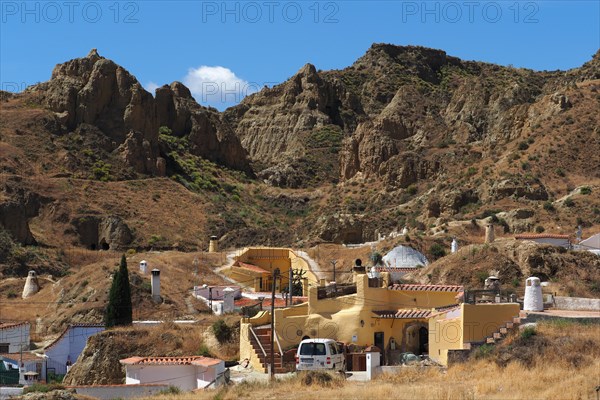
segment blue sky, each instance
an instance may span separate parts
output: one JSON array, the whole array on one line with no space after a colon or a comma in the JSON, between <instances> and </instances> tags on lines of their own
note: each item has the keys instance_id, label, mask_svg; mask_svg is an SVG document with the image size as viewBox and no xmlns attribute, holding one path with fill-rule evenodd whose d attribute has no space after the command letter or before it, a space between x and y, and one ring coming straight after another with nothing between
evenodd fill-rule
<instances>
[{"instance_id":1,"label":"blue sky","mask_svg":"<svg viewBox=\"0 0 600 400\"><path fill-rule=\"evenodd\" d=\"M97 48L100 54L127 68L147 88L179 80L189 84L198 102L222 109L239 101L244 95L263 86L283 82L309 61L320 69L341 69L351 64L375 42L424 46L446 50L448 54L462 58L541 70L570 69L588 61L600 46L600 1L385 1L169 1L1 1L0 62L0 81L4 90L18 91L31 84L48 79L55 64L86 55L91 48Z\"/></svg>"}]
</instances>

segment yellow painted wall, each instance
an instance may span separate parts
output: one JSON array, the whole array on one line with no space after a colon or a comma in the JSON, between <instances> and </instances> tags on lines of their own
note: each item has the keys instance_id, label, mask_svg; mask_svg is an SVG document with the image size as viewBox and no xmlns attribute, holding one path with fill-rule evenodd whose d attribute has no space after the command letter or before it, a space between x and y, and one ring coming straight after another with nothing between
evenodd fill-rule
<instances>
[{"instance_id":1,"label":"yellow painted wall","mask_svg":"<svg viewBox=\"0 0 600 400\"><path fill-rule=\"evenodd\" d=\"M240 327L240 360L248 359L253 368L257 371L263 372L263 368L259 358L257 356L251 344L250 337L252 334L250 331L250 327L253 324L241 322Z\"/></svg>"},{"instance_id":2,"label":"yellow painted wall","mask_svg":"<svg viewBox=\"0 0 600 400\"><path fill-rule=\"evenodd\" d=\"M519 305L515 303L496 304L492 303L487 304L461 304L460 309L440 314L429 319L429 357L443 365L447 365L448 359L448 350L457 350L466 348L465 344L472 342L481 342L519 315Z\"/></svg>"},{"instance_id":3,"label":"yellow painted wall","mask_svg":"<svg viewBox=\"0 0 600 400\"><path fill-rule=\"evenodd\" d=\"M398 347L412 345L403 341L405 329L409 324L428 327L426 319L382 319L374 315L372 311L391 310L396 310L400 308L421 308L430 309L434 306L441 306L452 304L455 300L456 293L437 292L415 292L393 291L386 288L368 288L368 278L367 274L357 275L357 294L342 296L335 298L318 300L317 296L318 288L314 285L309 288L309 301L306 309L296 309L292 314L285 309L275 310L276 327L283 347L297 345L304 336L332 338L349 343L353 342L362 346L374 344L374 332L384 332L384 341L387 347L390 338L394 337Z\"/></svg>"},{"instance_id":4,"label":"yellow painted wall","mask_svg":"<svg viewBox=\"0 0 600 400\"><path fill-rule=\"evenodd\" d=\"M488 304L463 304L463 317L464 343L481 341L495 332L507 323L512 322L514 317L518 317L520 308L518 303L495 304L492 303Z\"/></svg>"},{"instance_id":5,"label":"yellow painted wall","mask_svg":"<svg viewBox=\"0 0 600 400\"><path fill-rule=\"evenodd\" d=\"M258 272L251 271L237 267L231 267L223 271L223 274L232 279L236 282L242 287L249 288L255 291L260 291L260 282L258 278L262 278L264 283L266 280L266 274L262 274Z\"/></svg>"},{"instance_id":6,"label":"yellow painted wall","mask_svg":"<svg viewBox=\"0 0 600 400\"><path fill-rule=\"evenodd\" d=\"M454 350L463 349L463 346L462 309L458 309L452 312L445 313L429 319L429 357L443 365L447 365L447 360L448 350L452 349Z\"/></svg>"},{"instance_id":7,"label":"yellow painted wall","mask_svg":"<svg viewBox=\"0 0 600 400\"><path fill-rule=\"evenodd\" d=\"M285 248L252 247L254 248L245 248L240 255L236 257L238 261L258 266L271 273L276 268L280 268L281 278L281 286L279 290L289 285L289 271L290 267L294 269L301 269L306 271L304 276L308 279L309 283L317 283L317 277L311 270L307 261L295 253L292 249ZM229 276L229 272L232 268L223 272ZM263 289L267 286L265 281ZM304 295L307 295L305 290Z\"/></svg>"}]
</instances>

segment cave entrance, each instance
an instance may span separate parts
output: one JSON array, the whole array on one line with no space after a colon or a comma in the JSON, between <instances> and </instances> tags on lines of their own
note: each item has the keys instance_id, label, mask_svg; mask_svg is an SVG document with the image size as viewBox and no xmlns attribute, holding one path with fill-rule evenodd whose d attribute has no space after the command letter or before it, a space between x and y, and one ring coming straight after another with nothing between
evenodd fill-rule
<instances>
[{"instance_id":1,"label":"cave entrance","mask_svg":"<svg viewBox=\"0 0 600 400\"><path fill-rule=\"evenodd\" d=\"M89 245L90 249L91 250L96 250L97 247L95 243L93 243Z\"/></svg>"},{"instance_id":2,"label":"cave entrance","mask_svg":"<svg viewBox=\"0 0 600 400\"><path fill-rule=\"evenodd\" d=\"M110 247L108 243L103 239L100 244L100 247L101 249L106 251L110 249Z\"/></svg>"}]
</instances>

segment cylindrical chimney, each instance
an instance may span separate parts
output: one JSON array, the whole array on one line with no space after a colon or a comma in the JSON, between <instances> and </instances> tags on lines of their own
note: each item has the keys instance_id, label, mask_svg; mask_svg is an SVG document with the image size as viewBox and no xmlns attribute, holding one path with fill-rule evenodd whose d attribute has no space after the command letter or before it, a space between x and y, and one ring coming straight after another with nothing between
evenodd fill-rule
<instances>
[{"instance_id":1,"label":"cylindrical chimney","mask_svg":"<svg viewBox=\"0 0 600 400\"><path fill-rule=\"evenodd\" d=\"M143 274L146 274L147 272L147 262L146 260L142 260L139 264L140 268L140 272Z\"/></svg>"},{"instance_id":2,"label":"cylindrical chimney","mask_svg":"<svg viewBox=\"0 0 600 400\"><path fill-rule=\"evenodd\" d=\"M210 237L209 246L209 253L215 253L219 251L218 246L218 240L217 236L212 236Z\"/></svg>"},{"instance_id":3,"label":"cylindrical chimney","mask_svg":"<svg viewBox=\"0 0 600 400\"><path fill-rule=\"evenodd\" d=\"M24 299L37 293L40 289L36 273L35 271L29 271L24 288L22 294L22 298Z\"/></svg>"},{"instance_id":4,"label":"cylindrical chimney","mask_svg":"<svg viewBox=\"0 0 600 400\"><path fill-rule=\"evenodd\" d=\"M495 239L494 226L494 225L490 223L486 226L485 237L485 243L493 243Z\"/></svg>"},{"instance_id":5,"label":"cylindrical chimney","mask_svg":"<svg viewBox=\"0 0 600 400\"><path fill-rule=\"evenodd\" d=\"M152 298L156 301L160 301L161 299L160 286L160 270L154 268L151 272L152 276L151 285Z\"/></svg>"},{"instance_id":6,"label":"cylindrical chimney","mask_svg":"<svg viewBox=\"0 0 600 400\"><path fill-rule=\"evenodd\" d=\"M526 279L526 283L524 301L524 305L523 310L528 311L544 311L542 289L540 279L536 277L530 277Z\"/></svg>"}]
</instances>

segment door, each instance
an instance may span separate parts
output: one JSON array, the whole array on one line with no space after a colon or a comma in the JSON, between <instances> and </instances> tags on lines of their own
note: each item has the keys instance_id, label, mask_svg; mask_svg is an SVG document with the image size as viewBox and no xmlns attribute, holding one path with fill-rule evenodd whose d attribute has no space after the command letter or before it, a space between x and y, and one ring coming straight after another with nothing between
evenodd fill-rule
<instances>
[{"instance_id":1,"label":"door","mask_svg":"<svg viewBox=\"0 0 600 400\"><path fill-rule=\"evenodd\" d=\"M384 332L375 332L374 335L374 345L380 349L381 357L381 365L385 365L385 349Z\"/></svg>"},{"instance_id":2,"label":"door","mask_svg":"<svg viewBox=\"0 0 600 400\"><path fill-rule=\"evenodd\" d=\"M427 328L423 327L422 326L419 330L419 354L427 354L428 352L428 332Z\"/></svg>"}]
</instances>

